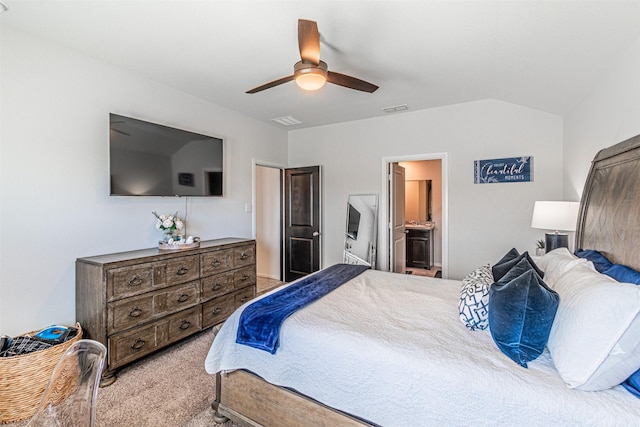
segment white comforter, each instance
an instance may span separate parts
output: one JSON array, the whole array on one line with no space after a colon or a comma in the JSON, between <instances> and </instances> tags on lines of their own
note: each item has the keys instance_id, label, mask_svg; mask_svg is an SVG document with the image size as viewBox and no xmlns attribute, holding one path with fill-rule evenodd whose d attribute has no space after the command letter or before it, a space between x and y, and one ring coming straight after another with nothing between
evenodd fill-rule
<instances>
[{"instance_id":1,"label":"white comforter","mask_svg":"<svg viewBox=\"0 0 640 427\"><path fill-rule=\"evenodd\" d=\"M458 319L457 304L461 282L369 270L326 296L289 317L281 327L280 346L276 355L235 343L236 329L242 307L226 321L213 343L205 362L208 373L241 369L252 371L273 384L292 388L325 404L383 426L486 425L638 425L640 421L640 401L621 387L601 392L584 392L567 388L555 370L548 352L529 364L529 369L522 368L502 354L493 342L489 331L469 331Z\"/></svg>"}]
</instances>

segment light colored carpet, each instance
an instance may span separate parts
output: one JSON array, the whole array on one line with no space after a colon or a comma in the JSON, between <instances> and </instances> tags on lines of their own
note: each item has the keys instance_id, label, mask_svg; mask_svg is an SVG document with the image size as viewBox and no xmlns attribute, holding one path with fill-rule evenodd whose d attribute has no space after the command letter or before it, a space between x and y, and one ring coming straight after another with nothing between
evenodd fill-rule
<instances>
[{"instance_id":1,"label":"light colored carpet","mask_svg":"<svg viewBox=\"0 0 640 427\"><path fill-rule=\"evenodd\" d=\"M124 426L172 426L199 427L216 425L213 421L213 411L211 404L215 395L215 376L207 373L204 369L204 360L215 335L215 330L208 329L180 343L126 367L119 371L117 381L110 386L100 389L98 396L97 417L97 427ZM234 422L226 422L224 427L239 427Z\"/></svg>"}]
</instances>

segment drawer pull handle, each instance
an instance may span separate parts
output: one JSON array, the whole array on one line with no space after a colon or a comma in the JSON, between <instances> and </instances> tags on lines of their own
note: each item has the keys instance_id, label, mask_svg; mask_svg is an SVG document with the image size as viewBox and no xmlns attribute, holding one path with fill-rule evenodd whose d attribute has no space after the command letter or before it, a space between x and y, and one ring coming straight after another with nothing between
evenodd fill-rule
<instances>
[{"instance_id":1,"label":"drawer pull handle","mask_svg":"<svg viewBox=\"0 0 640 427\"><path fill-rule=\"evenodd\" d=\"M218 307L217 307L213 310L212 314L214 315L219 314L222 310L222 308Z\"/></svg>"},{"instance_id":2,"label":"drawer pull handle","mask_svg":"<svg viewBox=\"0 0 640 427\"><path fill-rule=\"evenodd\" d=\"M184 330L188 329L190 326L190 321L186 320L183 320L179 328L179 329Z\"/></svg>"},{"instance_id":3,"label":"drawer pull handle","mask_svg":"<svg viewBox=\"0 0 640 427\"><path fill-rule=\"evenodd\" d=\"M242 253L240 257L240 260L246 260L248 257L249 256L245 253Z\"/></svg>"},{"instance_id":4,"label":"drawer pull handle","mask_svg":"<svg viewBox=\"0 0 640 427\"><path fill-rule=\"evenodd\" d=\"M131 346L131 348L137 350L142 348L146 343L143 339L137 338Z\"/></svg>"},{"instance_id":5,"label":"drawer pull handle","mask_svg":"<svg viewBox=\"0 0 640 427\"><path fill-rule=\"evenodd\" d=\"M248 296L244 296L241 298L241 302L243 303L249 300L250 298Z\"/></svg>"},{"instance_id":6,"label":"drawer pull handle","mask_svg":"<svg viewBox=\"0 0 640 427\"><path fill-rule=\"evenodd\" d=\"M249 275L244 274L241 278L241 281L245 281L249 279Z\"/></svg>"},{"instance_id":7,"label":"drawer pull handle","mask_svg":"<svg viewBox=\"0 0 640 427\"><path fill-rule=\"evenodd\" d=\"M187 273L188 271L188 269L184 267L182 267L177 271L177 275L183 275Z\"/></svg>"},{"instance_id":8,"label":"drawer pull handle","mask_svg":"<svg viewBox=\"0 0 640 427\"><path fill-rule=\"evenodd\" d=\"M178 297L178 302L182 303L188 300L190 296L187 294L181 294L179 298Z\"/></svg>"},{"instance_id":9,"label":"drawer pull handle","mask_svg":"<svg viewBox=\"0 0 640 427\"><path fill-rule=\"evenodd\" d=\"M212 262L212 266L214 267L218 267L221 263L218 259L216 259Z\"/></svg>"},{"instance_id":10,"label":"drawer pull handle","mask_svg":"<svg viewBox=\"0 0 640 427\"><path fill-rule=\"evenodd\" d=\"M135 307L130 311L129 316L132 317L139 317L143 312L142 310L137 307Z\"/></svg>"},{"instance_id":11,"label":"drawer pull handle","mask_svg":"<svg viewBox=\"0 0 640 427\"><path fill-rule=\"evenodd\" d=\"M221 289L222 285L218 283L217 283L212 287L212 291L216 291L220 289Z\"/></svg>"},{"instance_id":12,"label":"drawer pull handle","mask_svg":"<svg viewBox=\"0 0 640 427\"><path fill-rule=\"evenodd\" d=\"M139 286L143 281L138 276L134 276L133 278L128 281L128 285L131 286Z\"/></svg>"}]
</instances>

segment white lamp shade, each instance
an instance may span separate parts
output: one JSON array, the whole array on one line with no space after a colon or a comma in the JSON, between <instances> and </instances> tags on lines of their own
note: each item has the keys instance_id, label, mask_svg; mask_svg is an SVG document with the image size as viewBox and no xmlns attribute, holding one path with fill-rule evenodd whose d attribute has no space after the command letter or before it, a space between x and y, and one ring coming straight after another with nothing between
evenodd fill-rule
<instances>
[{"instance_id":1,"label":"white lamp shade","mask_svg":"<svg viewBox=\"0 0 640 427\"><path fill-rule=\"evenodd\" d=\"M533 228L560 231L576 231L576 226L579 207L579 202L555 201L536 201L534 207L531 226Z\"/></svg>"}]
</instances>

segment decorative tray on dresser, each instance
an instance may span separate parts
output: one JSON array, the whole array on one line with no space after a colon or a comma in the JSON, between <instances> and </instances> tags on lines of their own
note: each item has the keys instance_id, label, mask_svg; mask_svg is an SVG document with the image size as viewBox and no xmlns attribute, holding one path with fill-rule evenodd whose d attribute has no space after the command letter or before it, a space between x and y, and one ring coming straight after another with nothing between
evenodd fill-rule
<instances>
[{"instance_id":1,"label":"decorative tray on dresser","mask_svg":"<svg viewBox=\"0 0 640 427\"><path fill-rule=\"evenodd\" d=\"M85 337L101 342L108 350L101 386L108 385L115 381L117 369L190 335L224 321L235 309L256 295L255 241L250 239L226 238L200 242L200 247L189 250L166 251L155 248L81 258L76 259L76 319L82 326Z\"/></svg>"}]
</instances>

